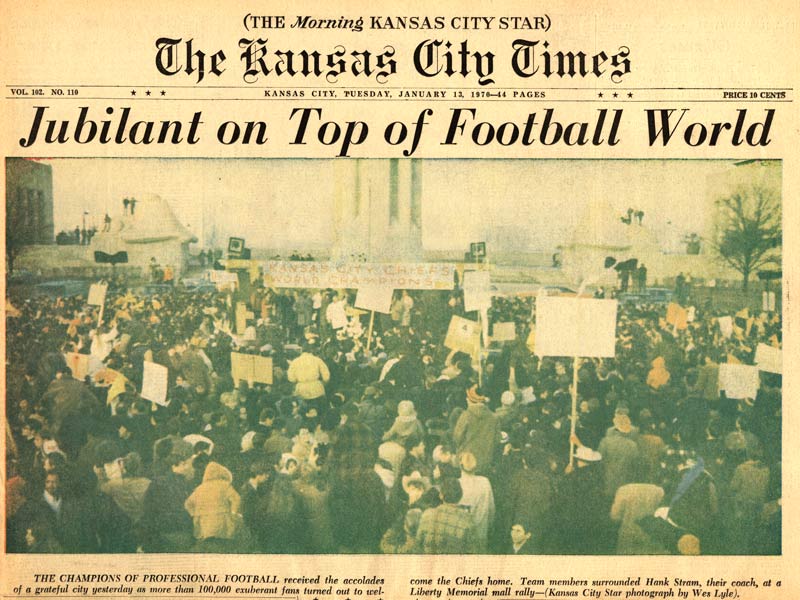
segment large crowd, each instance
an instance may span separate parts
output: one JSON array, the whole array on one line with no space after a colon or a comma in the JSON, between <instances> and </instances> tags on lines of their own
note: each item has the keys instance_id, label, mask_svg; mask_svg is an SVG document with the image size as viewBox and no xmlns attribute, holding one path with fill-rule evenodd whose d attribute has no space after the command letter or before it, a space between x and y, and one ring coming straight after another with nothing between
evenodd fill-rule
<instances>
[{"instance_id":1,"label":"large crowd","mask_svg":"<svg viewBox=\"0 0 800 600\"><path fill-rule=\"evenodd\" d=\"M371 316L352 308L353 291L254 288L248 292L189 293L180 289L154 296L119 287L109 289L102 315L83 298L10 298L15 312L7 317L7 543L9 552L131 552L633 554L776 554L781 552L781 376L763 372L757 397L733 400L717 389L720 363L752 364L757 343L781 345L780 313L738 314L732 334L721 331L714 308L697 305L685 330L666 322L663 305L622 304L618 310L615 359L582 359L578 373L576 433L571 434L572 359L535 357L535 299L528 297L495 297L488 315L490 323L515 321L517 340L490 345L479 359L443 345L451 316L464 314L462 292L414 291L395 294L390 313ZM271 356L273 384L232 380L231 351ZM146 361L168 367L167 401L159 404L140 397ZM66 356L89 354L87 377L77 380ZM235 326L236 302L246 301L250 312L244 328ZM344 309L348 323L335 329L331 317Z\"/></svg>"}]
</instances>

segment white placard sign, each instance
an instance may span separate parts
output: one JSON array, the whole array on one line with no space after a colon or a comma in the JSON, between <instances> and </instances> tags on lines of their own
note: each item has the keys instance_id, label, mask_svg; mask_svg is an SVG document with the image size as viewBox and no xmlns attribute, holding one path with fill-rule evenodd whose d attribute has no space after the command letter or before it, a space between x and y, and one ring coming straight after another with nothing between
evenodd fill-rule
<instances>
[{"instance_id":1,"label":"white placard sign","mask_svg":"<svg viewBox=\"0 0 800 600\"><path fill-rule=\"evenodd\" d=\"M393 294L394 290L392 288L372 287L363 287L358 289L354 307L386 314L390 313Z\"/></svg>"},{"instance_id":2,"label":"white placard sign","mask_svg":"<svg viewBox=\"0 0 800 600\"><path fill-rule=\"evenodd\" d=\"M544 296L536 298L536 321L535 354L541 356L600 357L614 357L617 308L617 300Z\"/></svg>"},{"instance_id":3,"label":"white placard sign","mask_svg":"<svg viewBox=\"0 0 800 600\"><path fill-rule=\"evenodd\" d=\"M480 342L481 328L479 323L457 316L453 316L449 325L444 344L447 348L467 353L474 357L477 356L480 349Z\"/></svg>"},{"instance_id":4,"label":"white placard sign","mask_svg":"<svg viewBox=\"0 0 800 600\"><path fill-rule=\"evenodd\" d=\"M759 343L756 349L755 358L755 363L761 371L780 374L782 373L782 353L781 349L773 347L763 343Z\"/></svg>"},{"instance_id":5,"label":"white placard sign","mask_svg":"<svg viewBox=\"0 0 800 600\"><path fill-rule=\"evenodd\" d=\"M756 366L724 363L719 365L719 382L718 389L725 392L727 397L731 399L755 399L759 386L759 370Z\"/></svg>"},{"instance_id":6,"label":"white placard sign","mask_svg":"<svg viewBox=\"0 0 800 600\"><path fill-rule=\"evenodd\" d=\"M249 355L235 352L231 352L231 372L236 388L241 380L263 383L270 385L273 383L273 371L272 358L255 355Z\"/></svg>"},{"instance_id":7,"label":"white placard sign","mask_svg":"<svg viewBox=\"0 0 800 600\"><path fill-rule=\"evenodd\" d=\"M90 285L88 296L87 304L96 306L100 306L104 305L108 285L104 283L95 283Z\"/></svg>"},{"instance_id":8,"label":"white placard sign","mask_svg":"<svg viewBox=\"0 0 800 600\"><path fill-rule=\"evenodd\" d=\"M168 377L168 368L162 365L148 361L144 361L143 379L142 384L141 397L145 399L165 407L167 403Z\"/></svg>"},{"instance_id":9,"label":"white placard sign","mask_svg":"<svg viewBox=\"0 0 800 600\"><path fill-rule=\"evenodd\" d=\"M466 312L487 309L491 306L491 298L490 275L489 271L465 271L463 284L464 298L464 308Z\"/></svg>"},{"instance_id":10,"label":"white placard sign","mask_svg":"<svg viewBox=\"0 0 800 600\"><path fill-rule=\"evenodd\" d=\"M516 339L516 327L514 321L510 322L506 322L494 323L491 340L495 342L512 341Z\"/></svg>"}]
</instances>

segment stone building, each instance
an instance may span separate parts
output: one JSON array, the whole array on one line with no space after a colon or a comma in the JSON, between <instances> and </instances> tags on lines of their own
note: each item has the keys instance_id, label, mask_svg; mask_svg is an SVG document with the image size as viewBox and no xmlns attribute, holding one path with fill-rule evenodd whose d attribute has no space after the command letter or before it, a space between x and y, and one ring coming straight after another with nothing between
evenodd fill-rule
<instances>
[{"instance_id":1,"label":"stone building","mask_svg":"<svg viewBox=\"0 0 800 600\"><path fill-rule=\"evenodd\" d=\"M54 243L53 190L52 167L34 160L18 158L6 158L6 219L7 243L19 246L38 244L50 244Z\"/></svg>"}]
</instances>

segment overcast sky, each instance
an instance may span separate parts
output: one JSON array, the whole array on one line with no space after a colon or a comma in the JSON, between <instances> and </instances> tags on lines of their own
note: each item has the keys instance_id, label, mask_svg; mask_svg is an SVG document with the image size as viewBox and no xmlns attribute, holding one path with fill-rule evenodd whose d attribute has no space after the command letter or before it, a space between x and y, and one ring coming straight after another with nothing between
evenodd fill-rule
<instances>
[{"instance_id":1,"label":"overcast sky","mask_svg":"<svg viewBox=\"0 0 800 600\"><path fill-rule=\"evenodd\" d=\"M677 249L681 236L692 231L703 233L707 217L706 176L732 168L731 161L483 160L427 160L423 162L423 243L426 249L458 249L483 236L493 227L521 228L530 241L530 249L548 251L571 238L575 225L591 199L607 202L621 214L629 207L645 210L645 223L654 229L664 249ZM249 247L327 247L332 241L331 219L334 190L334 160L188 159L55 159L46 161L53 166L55 232L79 225L84 209L90 212L89 221L101 227L104 213L120 214L124 197L157 194L168 201L181 221L201 239L211 235L214 222L219 243L224 243L230 234L246 238Z\"/></svg>"}]
</instances>

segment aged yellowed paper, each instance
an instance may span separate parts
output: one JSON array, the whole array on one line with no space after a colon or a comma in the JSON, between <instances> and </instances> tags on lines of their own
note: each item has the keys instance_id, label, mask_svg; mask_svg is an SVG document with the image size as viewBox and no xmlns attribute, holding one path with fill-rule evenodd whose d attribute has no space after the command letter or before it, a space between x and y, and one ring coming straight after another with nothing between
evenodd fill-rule
<instances>
[{"instance_id":1,"label":"aged yellowed paper","mask_svg":"<svg viewBox=\"0 0 800 600\"><path fill-rule=\"evenodd\" d=\"M392 3L30 2L2 3L0 144L6 193L2 530L1 597L442 598L793 598L798 590L793 518L797 513L796 307L798 200L798 12L794 2L410 2Z\"/></svg>"}]
</instances>

